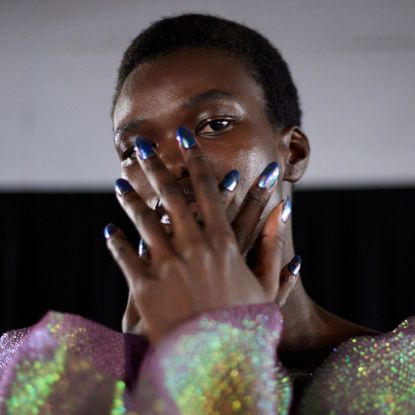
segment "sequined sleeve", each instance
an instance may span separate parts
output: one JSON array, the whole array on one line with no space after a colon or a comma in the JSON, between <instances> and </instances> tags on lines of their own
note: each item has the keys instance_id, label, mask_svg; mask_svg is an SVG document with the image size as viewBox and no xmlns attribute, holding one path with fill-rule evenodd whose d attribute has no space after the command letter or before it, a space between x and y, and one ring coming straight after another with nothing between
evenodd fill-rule
<instances>
[{"instance_id":1,"label":"sequined sleeve","mask_svg":"<svg viewBox=\"0 0 415 415\"><path fill-rule=\"evenodd\" d=\"M0 379L1 379L14 355L17 353L21 345L25 339L28 333L30 333L30 328L22 328L24 329L14 330L4 333L0 338Z\"/></svg>"},{"instance_id":2,"label":"sequined sleeve","mask_svg":"<svg viewBox=\"0 0 415 415\"><path fill-rule=\"evenodd\" d=\"M281 316L278 307L272 304L263 304L237 307L210 312L196 317L180 326L154 349L146 349L144 360L140 367L137 358L131 358L131 349L137 350L136 344L125 335L113 331L93 322L78 316L53 312L48 313L37 325L33 326L7 359L7 364L0 381L0 414L17 415L45 414L80 415L111 415L126 414L130 415L219 414L287 414L290 398L290 385L283 369L274 358L282 327ZM140 368L138 382L128 382L128 372L136 372Z\"/></svg>"},{"instance_id":3,"label":"sequined sleeve","mask_svg":"<svg viewBox=\"0 0 415 415\"><path fill-rule=\"evenodd\" d=\"M302 401L300 413L309 415L318 414L369 414L373 415L378 414L386 415L399 414L415 414L415 316L403 321L394 331L376 336L366 336L351 338L332 352L328 358L313 375L313 381L307 389Z\"/></svg>"},{"instance_id":4,"label":"sequined sleeve","mask_svg":"<svg viewBox=\"0 0 415 415\"><path fill-rule=\"evenodd\" d=\"M120 414L125 412L115 412L120 408L124 408L123 395L126 383L118 379L125 377L125 339L123 335L79 316L54 312L50 312L38 323L25 332L17 331L6 333L2 338L2 349L0 365L5 368L0 378L0 414L15 415L35 415L52 414L69 415L82 414Z\"/></svg>"},{"instance_id":5,"label":"sequined sleeve","mask_svg":"<svg viewBox=\"0 0 415 415\"><path fill-rule=\"evenodd\" d=\"M263 304L236 307L208 313L182 325L176 330L155 350L151 350L147 356L140 373L140 382L136 397L136 402L143 413L160 415L187 414L223 415L231 414L271 415L288 413L291 390L289 380L283 368L276 360L276 350L282 327L281 315L276 304Z\"/></svg>"}]
</instances>

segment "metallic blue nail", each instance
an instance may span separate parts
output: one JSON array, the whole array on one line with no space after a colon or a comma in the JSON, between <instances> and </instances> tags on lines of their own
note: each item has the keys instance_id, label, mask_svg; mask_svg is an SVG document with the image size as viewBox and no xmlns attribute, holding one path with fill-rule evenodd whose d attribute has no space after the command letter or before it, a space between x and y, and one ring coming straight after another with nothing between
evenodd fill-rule
<instances>
[{"instance_id":1,"label":"metallic blue nail","mask_svg":"<svg viewBox=\"0 0 415 415\"><path fill-rule=\"evenodd\" d=\"M118 229L116 225L112 223L110 223L105 227L104 231L104 235L106 239L109 239Z\"/></svg>"},{"instance_id":2,"label":"metallic blue nail","mask_svg":"<svg viewBox=\"0 0 415 415\"><path fill-rule=\"evenodd\" d=\"M265 189L269 189L273 187L276 183L278 179L279 175L279 166L277 162L272 162L265 168L260 178L258 183L258 187Z\"/></svg>"},{"instance_id":3,"label":"metallic blue nail","mask_svg":"<svg viewBox=\"0 0 415 415\"><path fill-rule=\"evenodd\" d=\"M120 195L124 195L132 191L133 189L132 187L127 180L123 179L124 178L120 178L116 180L115 184L115 188L116 192Z\"/></svg>"},{"instance_id":4,"label":"metallic blue nail","mask_svg":"<svg viewBox=\"0 0 415 415\"><path fill-rule=\"evenodd\" d=\"M292 208L292 204L291 199L289 195L287 195L286 199L285 199L281 216L281 219L283 223L286 223L288 219L291 214Z\"/></svg>"},{"instance_id":5,"label":"metallic blue nail","mask_svg":"<svg viewBox=\"0 0 415 415\"><path fill-rule=\"evenodd\" d=\"M302 261L300 256L299 255L295 255L288 265L288 269L292 275L297 276L300 270Z\"/></svg>"},{"instance_id":6,"label":"metallic blue nail","mask_svg":"<svg viewBox=\"0 0 415 415\"><path fill-rule=\"evenodd\" d=\"M152 143L142 137L137 137L135 141L135 147L138 154L141 159L144 160L154 156L155 154Z\"/></svg>"},{"instance_id":7,"label":"metallic blue nail","mask_svg":"<svg viewBox=\"0 0 415 415\"><path fill-rule=\"evenodd\" d=\"M144 240L141 237L139 242L138 249L138 254L141 258L142 257L146 255L148 251L148 247Z\"/></svg>"},{"instance_id":8,"label":"metallic blue nail","mask_svg":"<svg viewBox=\"0 0 415 415\"><path fill-rule=\"evenodd\" d=\"M176 138L184 149L189 149L195 146L196 142L193 135L191 131L184 127L180 127L177 129Z\"/></svg>"},{"instance_id":9,"label":"metallic blue nail","mask_svg":"<svg viewBox=\"0 0 415 415\"><path fill-rule=\"evenodd\" d=\"M221 189L225 189L231 192L234 191L240 179L240 175L239 171L235 170L231 170L231 171L227 173L221 182L219 186Z\"/></svg>"}]
</instances>

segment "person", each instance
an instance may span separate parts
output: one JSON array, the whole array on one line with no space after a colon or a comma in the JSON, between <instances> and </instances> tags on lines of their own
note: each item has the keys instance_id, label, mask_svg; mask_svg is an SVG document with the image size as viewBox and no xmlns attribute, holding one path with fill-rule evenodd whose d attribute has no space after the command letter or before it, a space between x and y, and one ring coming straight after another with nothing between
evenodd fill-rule
<instances>
[{"instance_id":1,"label":"person","mask_svg":"<svg viewBox=\"0 0 415 415\"><path fill-rule=\"evenodd\" d=\"M105 229L108 247L125 276L130 290L121 334L80 317L51 311L34 327L5 333L0 342L0 412L9 414L124 414L387 414L415 412L414 319L407 319L391 333L380 333L341 319L314 303L305 292L300 277L301 258L295 254L291 226L293 186L305 172L310 153L309 142L301 126L301 113L297 91L285 61L265 37L245 26L213 15L186 14L159 20L141 33L125 51L118 73L111 114L114 126L114 144L121 161L122 177L115 182L117 198L141 236L139 253L127 240L122 230L110 223Z\"/></svg>"}]
</instances>

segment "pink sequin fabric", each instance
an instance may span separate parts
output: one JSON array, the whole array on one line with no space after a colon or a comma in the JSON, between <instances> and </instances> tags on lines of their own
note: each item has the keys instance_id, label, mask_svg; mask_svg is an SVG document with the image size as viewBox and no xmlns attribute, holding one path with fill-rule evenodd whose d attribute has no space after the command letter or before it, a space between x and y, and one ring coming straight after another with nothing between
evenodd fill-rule
<instances>
[{"instance_id":1,"label":"pink sequin fabric","mask_svg":"<svg viewBox=\"0 0 415 415\"><path fill-rule=\"evenodd\" d=\"M130 415L157 414L253 414L268 415L287 412L291 398L289 380L283 369L275 360L275 353L282 327L282 320L278 307L272 304L242 306L203 314L183 324L170 335L156 348L147 348L142 364L132 368L134 349L131 343L131 336L115 332L79 316L50 312L31 330L7 332L0 341L0 365L2 372L0 383L0 414L69 414L126 414ZM128 372L135 372L135 381L128 382Z\"/></svg>"},{"instance_id":2,"label":"pink sequin fabric","mask_svg":"<svg viewBox=\"0 0 415 415\"><path fill-rule=\"evenodd\" d=\"M293 390L290 377L275 355L282 329L282 317L275 303L241 306L202 314L183 324L173 332L156 348L144 346L139 336L121 334L79 316L50 312L36 325L28 329L10 331L0 338L0 414L49 415L97 414L104 415L176 415L213 415L240 414L263 415L290 414ZM415 414L415 317L403 322L396 330L386 334L353 338L339 346L313 374L304 389L300 404L296 406L296 412L302 414Z\"/></svg>"}]
</instances>

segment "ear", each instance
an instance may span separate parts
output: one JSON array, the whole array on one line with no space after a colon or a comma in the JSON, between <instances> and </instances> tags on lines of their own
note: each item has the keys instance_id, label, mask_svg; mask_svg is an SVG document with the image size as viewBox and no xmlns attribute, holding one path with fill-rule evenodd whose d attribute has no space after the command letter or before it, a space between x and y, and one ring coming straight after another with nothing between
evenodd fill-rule
<instances>
[{"instance_id":1,"label":"ear","mask_svg":"<svg viewBox=\"0 0 415 415\"><path fill-rule=\"evenodd\" d=\"M285 158L284 156L285 167L283 180L290 182L297 182L303 175L306 170L308 164L310 153L310 148L308 138L298 126L291 126L283 129L280 133L281 139L280 143L284 146L284 150Z\"/></svg>"}]
</instances>

